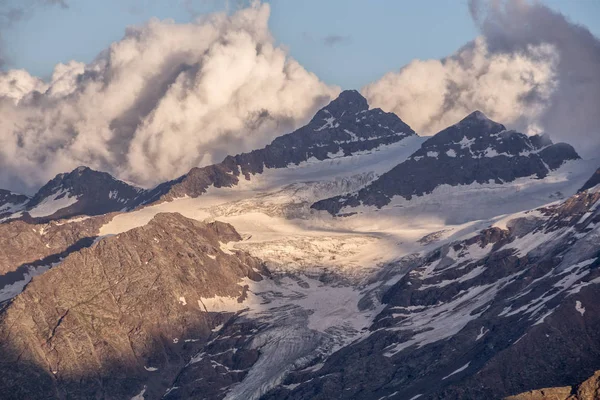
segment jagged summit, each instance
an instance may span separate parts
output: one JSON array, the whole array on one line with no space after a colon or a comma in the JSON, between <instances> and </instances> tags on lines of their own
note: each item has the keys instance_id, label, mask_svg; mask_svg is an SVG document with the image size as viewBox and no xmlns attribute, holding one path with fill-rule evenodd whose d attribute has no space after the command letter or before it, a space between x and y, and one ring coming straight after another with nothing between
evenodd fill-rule
<instances>
[{"instance_id":1,"label":"jagged summit","mask_svg":"<svg viewBox=\"0 0 600 400\"><path fill-rule=\"evenodd\" d=\"M343 91L339 96L328 105L320 110L308 124L291 133L276 138L273 142L262 149L228 158L224 163L231 164L233 158L236 164L241 166L244 174L262 172L262 167L275 168L282 168L314 158L321 160L352 155L357 152L370 151L380 146L395 143L409 136L415 135L414 131L396 115L391 113L386 113L379 109L370 109L366 100L357 90Z\"/></svg>"},{"instance_id":2,"label":"jagged summit","mask_svg":"<svg viewBox=\"0 0 600 400\"><path fill-rule=\"evenodd\" d=\"M369 109L368 101L356 90L345 90L335 99L331 101L328 105L323 108L316 114L315 118L319 117L322 112L338 118L345 114L356 114Z\"/></svg>"},{"instance_id":3,"label":"jagged summit","mask_svg":"<svg viewBox=\"0 0 600 400\"><path fill-rule=\"evenodd\" d=\"M494 126L501 125L486 116L483 112L479 110L475 110L460 121L454 125L464 126L462 127L469 126Z\"/></svg>"},{"instance_id":4,"label":"jagged summit","mask_svg":"<svg viewBox=\"0 0 600 400\"><path fill-rule=\"evenodd\" d=\"M441 131L432 137L429 142L430 144L434 144L446 142L457 142L464 138L471 139L494 135L507 130L505 126L488 118L480 111L474 111L457 123Z\"/></svg>"},{"instance_id":5,"label":"jagged summit","mask_svg":"<svg viewBox=\"0 0 600 400\"><path fill-rule=\"evenodd\" d=\"M58 174L38 191L31 200L28 206L30 207L38 204L50 194L54 194L60 191L64 191L76 196L85 194L89 190L94 190L114 186L127 187L136 192L140 190L118 180L108 173L94 170L86 166L79 166L70 172Z\"/></svg>"},{"instance_id":6,"label":"jagged summit","mask_svg":"<svg viewBox=\"0 0 600 400\"><path fill-rule=\"evenodd\" d=\"M86 166L79 166L70 172L58 174L38 191L27 204L25 210L25 218L39 222L59 218L66 218L79 215L97 215L130 208L135 204L137 198L144 193L142 189L130 185L115 178L107 173L94 170Z\"/></svg>"},{"instance_id":7,"label":"jagged summit","mask_svg":"<svg viewBox=\"0 0 600 400\"><path fill-rule=\"evenodd\" d=\"M471 121L488 121L496 123L486 116L483 112L479 110L475 110L460 121L459 124Z\"/></svg>"}]
</instances>

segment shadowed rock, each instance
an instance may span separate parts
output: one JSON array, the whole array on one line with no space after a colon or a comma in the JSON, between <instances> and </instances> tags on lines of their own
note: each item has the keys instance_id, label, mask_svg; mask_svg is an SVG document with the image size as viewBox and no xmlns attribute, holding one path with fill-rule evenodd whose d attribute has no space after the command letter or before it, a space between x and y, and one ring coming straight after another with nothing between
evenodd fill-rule
<instances>
[{"instance_id":1,"label":"shadowed rock","mask_svg":"<svg viewBox=\"0 0 600 400\"><path fill-rule=\"evenodd\" d=\"M598 169L597 169L593 176L585 183L579 191L580 192L590 189L600 184L600 168Z\"/></svg>"}]
</instances>

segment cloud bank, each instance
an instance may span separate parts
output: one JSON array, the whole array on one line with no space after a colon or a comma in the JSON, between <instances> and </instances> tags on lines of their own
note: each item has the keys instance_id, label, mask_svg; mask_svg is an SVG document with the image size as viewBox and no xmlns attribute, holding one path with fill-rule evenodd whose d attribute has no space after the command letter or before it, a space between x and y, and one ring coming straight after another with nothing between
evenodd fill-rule
<instances>
[{"instance_id":1,"label":"cloud bank","mask_svg":"<svg viewBox=\"0 0 600 400\"><path fill-rule=\"evenodd\" d=\"M442 60L415 60L397 72L390 72L379 80L362 89L370 104L396 113L419 133L433 134L460 119L473 110L479 109L491 118L517 129L530 133L547 132L554 138L570 142L581 148L600 143L600 41L585 28L571 23L562 15L537 2L522 0L470 0L470 11L482 35L452 55Z\"/></svg>"},{"instance_id":2,"label":"cloud bank","mask_svg":"<svg viewBox=\"0 0 600 400\"><path fill-rule=\"evenodd\" d=\"M185 173L192 167L221 161L225 155L246 151L266 144L276 136L302 125L323 105L339 93L339 88L326 85L276 46L268 28L269 4L254 4L229 16L223 13L206 16L188 24L176 24L170 21L151 20L143 26L129 28L122 40L114 43L89 65L77 62L57 65L50 82L44 82L22 70L13 70L0 74L0 187L29 191L38 187L56 174L83 165L109 172L122 179L149 186Z\"/></svg>"}]
</instances>

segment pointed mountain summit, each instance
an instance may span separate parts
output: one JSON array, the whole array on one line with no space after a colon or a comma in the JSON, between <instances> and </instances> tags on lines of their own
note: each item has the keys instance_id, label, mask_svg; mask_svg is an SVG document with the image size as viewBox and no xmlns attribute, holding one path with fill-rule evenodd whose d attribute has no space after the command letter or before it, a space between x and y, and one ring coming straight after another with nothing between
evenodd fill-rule
<instances>
[{"instance_id":1,"label":"pointed mountain summit","mask_svg":"<svg viewBox=\"0 0 600 400\"><path fill-rule=\"evenodd\" d=\"M321 161L327 159L348 156L360 151L368 151L383 145L395 143L409 136L415 135L414 131L397 116L391 113L385 113L380 109L369 109L367 100L355 90L343 91L338 97L320 110L307 125L291 133L276 138L273 142L262 149L239 155L226 159L224 163L233 162L242 167L242 173L246 175L263 172L263 167L272 168L284 168L291 164L298 164L313 158Z\"/></svg>"},{"instance_id":2,"label":"pointed mountain summit","mask_svg":"<svg viewBox=\"0 0 600 400\"><path fill-rule=\"evenodd\" d=\"M455 127L460 130L466 134L470 131L476 134L480 134L485 132L494 133L507 129L503 125L496 122L487 117L483 112L476 110L471 113L464 118L456 124L448 129Z\"/></svg>"},{"instance_id":3,"label":"pointed mountain summit","mask_svg":"<svg viewBox=\"0 0 600 400\"><path fill-rule=\"evenodd\" d=\"M130 208L143 191L138 188L116 179L107 173L93 170L85 166L81 166L68 173L59 174L40 189L27 204L25 216L37 222L41 222L53 219L64 218L80 215L98 215Z\"/></svg>"},{"instance_id":4,"label":"pointed mountain summit","mask_svg":"<svg viewBox=\"0 0 600 400\"><path fill-rule=\"evenodd\" d=\"M457 123L439 132L431 138L428 142L430 146L453 142L458 142L465 138L468 140L496 135L501 132L506 131L504 125L498 123L488 118L480 111L475 111Z\"/></svg>"},{"instance_id":5,"label":"pointed mountain summit","mask_svg":"<svg viewBox=\"0 0 600 400\"><path fill-rule=\"evenodd\" d=\"M369 107L367 100L356 90L345 90L335 99L331 101L328 105L320 110L311 121L318 121L331 116L339 118L346 114L351 115L355 115L363 111L367 111Z\"/></svg>"},{"instance_id":6,"label":"pointed mountain summit","mask_svg":"<svg viewBox=\"0 0 600 400\"><path fill-rule=\"evenodd\" d=\"M313 208L336 214L344 207L355 207L361 205L369 205L381 207L390 203L392 197L401 196L408 200L415 196L420 196L430 193L439 185L469 185L475 183L483 184L491 181L500 184L513 181L518 178L533 176L541 179L547 176L550 171L558 168L568 160L574 160L580 158L572 146L564 143L553 144L547 136L530 136L511 130L507 130L504 126L489 119L479 111L475 111L459 122L441 131L423 143L421 147L407 159L358 192L344 196L338 196L315 203Z\"/></svg>"}]
</instances>

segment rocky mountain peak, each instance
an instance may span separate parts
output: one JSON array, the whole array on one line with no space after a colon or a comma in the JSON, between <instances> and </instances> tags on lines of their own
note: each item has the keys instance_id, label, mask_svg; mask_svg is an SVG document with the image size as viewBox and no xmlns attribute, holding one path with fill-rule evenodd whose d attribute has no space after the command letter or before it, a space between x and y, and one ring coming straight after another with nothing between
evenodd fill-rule
<instances>
[{"instance_id":1,"label":"rocky mountain peak","mask_svg":"<svg viewBox=\"0 0 600 400\"><path fill-rule=\"evenodd\" d=\"M454 125L459 128L469 130L475 133L483 134L488 133L494 133L506 129L503 125L496 122L488 118L482 111L476 110L461 120L461 121Z\"/></svg>"},{"instance_id":2,"label":"rocky mountain peak","mask_svg":"<svg viewBox=\"0 0 600 400\"><path fill-rule=\"evenodd\" d=\"M536 149L537 148L541 148L552 145L553 143L549 135L544 133L540 135L536 134L536 135L529 136L529 139Z\"/></svg>"},{"instance_id":3,"label":"rocky mountain peak","mask_svg":"<svg viewBox=\"0 0 600 400\"><path fill-rule=\"evenodd\" d=\"M84 166L80 166L70 172L59 174L40 189L32 199L31 205L35 204L49 192L55 193L58 190L68 190L73 194L80 194L85 190L84 187L103 183L116 182L117 180L107 173L93 170L91 168Z\"/></svg>"},{"instance_id":4,"label":"rocky mountain peak","mask_svg":"<svg viewBox=\"0 0 600 400\"><path fill-rule=\"evenodd\" d=\"M346 114L353 115L369 109L368 101L356 90L345 90L335 99L317 113L316 118L320 116L319 114L324 113L334 117L339 118Z\"/></svg>"},{"instance_id":5,"label":"rocky mountain peak","mask_svg":"<svg viewBox=\"0 0 600 400\"><path fill-rule=\"evenodd\" d=\"M464 139L469 140L483 138L488 138L506 130L505 126L489 119L480 111L475 111L457 123L441 131L435 135L429 140L429 144L439 144L453 142L459 142Z\"/></svg>"},{"instance_id":6,"label":"rocky mountain peak","mask_svg":"<svg viewBox=\"0 0 600 400\"><path fill-rule=\"evenodd\" d=\"M85 166L80 166L70 172L59 174L45 185L31 198L26 207L29 217L39 222L46 220L60 218L66 218L77 215L97 215L125 209L134 204L137 198L142 194L143 190L116 179L108 173L97 171Z\"/></svg>"}]
</instances>

